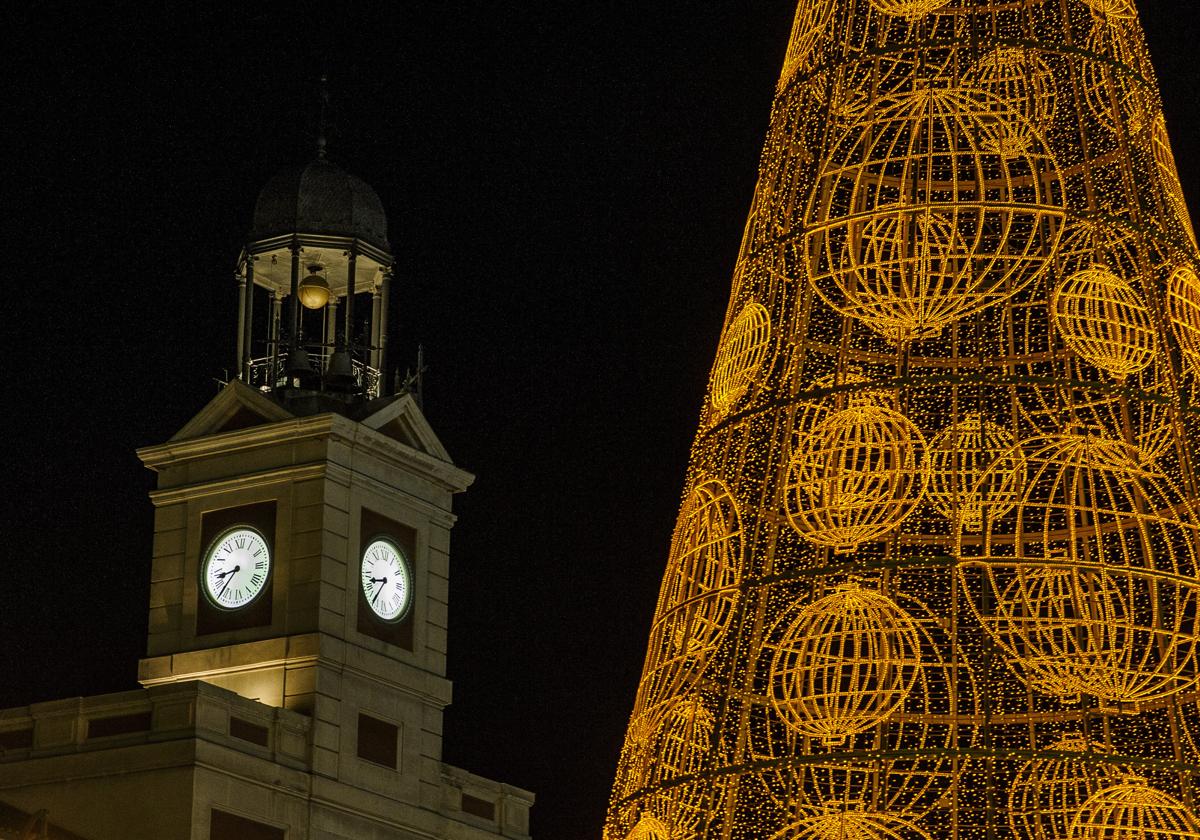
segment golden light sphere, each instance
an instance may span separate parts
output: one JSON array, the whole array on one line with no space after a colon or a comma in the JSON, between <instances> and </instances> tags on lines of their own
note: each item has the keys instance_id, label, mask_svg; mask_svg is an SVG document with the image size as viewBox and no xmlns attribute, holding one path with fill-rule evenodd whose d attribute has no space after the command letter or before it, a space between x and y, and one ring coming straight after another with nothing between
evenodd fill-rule
<instances>
[{"instance_id":1,"label":"golden light sphere","mask_svg":"<svg viewBox=\"0 0 1200 840\"><path fill-rule=\"evenodd\" d=\"M721 412L726 412L742 397L756 380L768 355L772 340L770 315L760 303L749 303L729 325L722 337L712 375L711 395L714 406Z\"/></svg>"},{"instance_id":2,"label":"golden light sphere","mask_svg":"<svg viewBox=\"0 0 1200 840\"><path fill-rule=\"evenodd\" d=\"M1078 758L1035 758L1025 763L1018 771L1009 789L1008 806L1008 821L1013 832L1021 840L1059 840L1070 836L1071 823L1081 807L1092 795L1105 787L1121 783L1133 773L1127 766L1109 761L1112 750L1103 743L1089 741L1078 735L1068 735L1048 748L1049 752L1078 754Z\"/></svg>"},{"instance_id":3,"label":"golden light sphere","mask_svg":"<svg viewBox=\"0 0 1200 840\"><path fill-rule=\"evenodd\" d=\"M897 816L852 810L838 811L831 810L800 819L785 829L772 836L771 840L928 840L929 835L914 824Z\"/></svg>"},{"instance_id":4,"label":"golden light sphere","mask_svg":"<svg viewBox=\"0 0 1200 840\"><path fill-rule=\"evenodd\" d=\"M806 607L778 633L770 666L770 702L784 724L831 747L844 743L849 736L869 729L888 718L904 702L921 672L920 635L910 616L889 597L856 584L847 584Z\"/></svg>"},{"instance_id":5,"label":"golden light sphere","mask_svg":"<svg viewBox=\"0 0 1200 840\"><path fill-rule=\"evenodd\" d=\"M1180 181L1163 114L1158 114L1153 120L1151 134L1151 148L1159 178L1162 194L1168 207L1172 212L1184 231L1193 247L1197 244L1189 212Z\"/></svg>"},{"instance_id":6,"label":"golden light sphere","mask_svg":"<svg viewBox=\"0 0 1200 840\"><path fill-rule=\"evenodd\" d=\"M1085 433L1053 436L1024 443L1028 477L1014 512L986 524L980 536L960 539L958 575L983 626L1003 650L1008 665L1032 690L1071 702L1090 694L1108 711L1136 711L1140 704L1191 688L1197 681L1196 653L1200 638L1197 610L1200 584L1194 580L1198 531L1193 509L1166 477L1145 471L1139 464L1137 449L1123 442Z\"/></svg>"},{"instance_id":7,"label":"golden light sphere","mask_svg":"<svg viewBox=\"0 0 1200 840\"><path fill-rule=\"evenodd\" d=\"M923 17L948 4L949 0L870 0L870 5L878 11L888 16L912 19Z\"/></svg>"},{"instance_id":8,"label":"golden light sphere","mask_svg":"<svg viewBox=\"0 0 1200 840\"><path fill-rule=\"evenodd\" d=\"M825 0L799 0L785 56L783 69L779 84L780 89L787 84L794 75L810 68L814 62L815 55L832 19L835 6Z\"/></svg>"},{"instance_id":9,"label":"golden light sphere","mask_svg":"<svg viewBox=\"0 0 1200 840\"><path fill-rule=\"evenodd\" d=\"M1082 806L1073 820L1069 837L1073 840L1185 840L1200 840L1200 824L1193 813L1175 797L1151 787L1144 780L1135 779L1126 783L1102 788L1092 795Z\"/></svg>"},{"instance_id":10,"label":"golden light sphere","mask_svg":"<svg viewBox=\"0 0 1200 840\"><path fill-rule=\"evenodd\" d=\"M1045 185L1059 180L1057 165L1036 127L1002 100L982 90L934 88L903 94L863 113L836 141L818 172L805 217L802 260L815 291L837 312L860 321L889 339L903 341L934 337L949 325L1016 294L1046 270L1059 237L1064 213L1061 195ZM1029 136L1028 145L1017 155L982 148L1001 131L1010 136Z\"/></svg>"},{"instance_id":11,"label":"golden light sphere","mask_svg":"<svg viewBox=\"0 0 1200 840\"><path fill-rule=\"evenodd\" d=\"M1119 379L1141 371L1151 364L1157 352L1157 333L1150 312L1131 283L1103 265L1094 265L1070 276L1055 289L1051 299L1053 322L1069 348L1090 363Z\"/></svg>"},{"instance_id":12,"label":"golden light sphere","mask_svg":"<svg viewBox=\"0 0 1200 840\"><path fill-rule=\"evenodd\" d=\"M990 517L1001 517L1014 508L1025 476L1024 458L1009 431L976 413L970 413L938 434L929 443L930 480L926 495L933 507L959 527L974 532L980 531L985 510Z\"/></svg>"},{"instance_id":13,"label":"golden light sphere","mask_svg":"<svg viewBox=\"0 0 1200 840\"><path fill-rule=\"evenodd\" d=\"M301 304L306 308L312 310L322 309L329 301L331 293L330 285L320 274L313 272L306 276L298 285L298 296Z\"/></svg>"},{"instance_id":14,"label":"golden light sphere","mask_svg":"<svg viewBox=\"0 0 1200 840\"><path fill-rule=\"evenodd\" d=\"M1087 6L1096 13L1106 18L1119 19L1131 19L1136 18L1137 12L1132 0L1084 0Z\"/></svg>"},{"instance_id":15,"label":"golden light sphere","mask_svg":"<svg viewBox=\"0 0 1200 840\"><path fill-rule=\"evenodd\" d=\"M1143 71L1142 50L1130 40L1131 36L1127 27L1118 22L1115 26L1099 19L1094 24L1085 41L1085 54L1092 53L1082 61L1082 85L1083 98L1091 115L1109 132L1138 136L1150 128L1160 109L1153 92L1144 82L1132 74ZM1099 4L1115 8L1128 2L1126 0L1094 0Z\"/></svg>"},{"instance_id":16,"label":"golden light sphere","mask_svg":"<svg viewBox=\"0 0 1200 840\"><path fill-rule=\"evenodd\" d=\"M1049 129L1056 112L1056 89L1052 70L1039 52L1008 47L998 47L981 57L974 70L973 79L978 88L997 98L1010 110L1022 116L1023 120L1000 120L991 135L984 139L980 146L986 151L1006 155L1020 154L1036 142L1036 136L1030 129L1045 131Z\"/></svg>"},{"instance_id":17,"label":"golden light sphere","mask_svg":"<svg viewBox=\"0 0 1200 840\"><path fill-rule=\"evenodd\" d=\"M649 815L643 815L627 836L627 840L671 840L671 834L667 827L658 819Z\"/></svg>"},{"instance_id":18,"label":"golden light sphere","mask_svg":"<svg viewBox=\"0 0 1200 840\"><path fill-rule=\"evenodd\" d=\"M924 460L925 440L916 426L897 410L864 401L854 402L817 423L810 434L802 437L790 462L785 489L789 522L807 541L842 552L849 552L862 543L879 539L895 529L919 505L929 474Z\"/></svg>"},{"instance_id":19,"label":"golden light sphere","mask_svg":"<svg viewBox=\"0 0 1200 840\"><path fill-rule=\"evenodd\" d=\"M1169 316L1181 348L1190 365L1195 369L1200 369L1200 278L1192 267L1184 265L1174 269L1168 280L1168 304Z\"/></svg>"},{"instance_id":20,"label":"golden light sphere","mask_svg":"<svg viewBox=\"0 0 1200 840\"><path fill-rule=\"evenodd\" d=\"M699 675L718 647L732 620L738 601L743 559L742 528L737 506L727 487L716 478L699 482L689 494L682 507L673 538L668 566L661 588L652 631L651 657L644 682L642 704L648 706L676 691L688 674Z\"/></svg>"},{"instance_id":21,"label":"golden light sphere","mask_svg":"<svg viewBox=\"0 0 1200 840\"><path fill-rule=\"evenodd\" d=\"M683 697L675 700L663 713L653 746L654 761L648 765L648 785L656 790L645 802L649 812L671 831L671 837L685 836L699 830L707 818L709 801L718 783L704 778L703 774L715 758L713 739L716 718L700 699Z\"/></svg>"}]
</instances>

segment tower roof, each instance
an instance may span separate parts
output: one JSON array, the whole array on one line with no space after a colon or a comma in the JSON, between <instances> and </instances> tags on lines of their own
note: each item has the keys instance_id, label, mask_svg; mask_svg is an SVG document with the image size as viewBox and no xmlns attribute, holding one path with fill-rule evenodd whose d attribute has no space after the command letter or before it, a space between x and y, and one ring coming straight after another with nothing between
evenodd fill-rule
<instances>
[{"instance_id":1,"label":"tower roof","mask_svg":"<svg viewBox=\"0 0 1200 840\"><path fill-rule=\"evenodd\" d=\"M300 233L354 237L389 252L386 214L378 195L366 182L342 170L321 156L304 166L286 169L275 175L261 191L256 203L250 235L252 241L291 233Z\"/></svg>"}]
</instances>

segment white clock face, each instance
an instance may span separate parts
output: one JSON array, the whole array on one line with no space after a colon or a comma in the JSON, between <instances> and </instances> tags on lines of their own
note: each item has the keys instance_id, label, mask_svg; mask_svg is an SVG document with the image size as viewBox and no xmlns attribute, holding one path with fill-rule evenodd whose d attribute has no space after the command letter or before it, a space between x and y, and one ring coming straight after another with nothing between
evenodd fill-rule
<instances>
[{"instance_id":1,"label":"white clock face","mask_svg":"<svg viewBox=\"0 0 1200 840\"><path fill-rule=\"evenodd\" d=\"M361 577L364 596L372 611L380 618L386 621L398 621L405 615L411 602L412 586L408 564L397 546L387 540L379 539L370 543L363 552L361 564Z\"/></svg>"},{"instance_id":2,"label":"white clock face","mask_svg":"<svg viewBox=\"0 0 1200 840\"><path fill-rule=\"evenodd\" d=\"M233 610L246 606L256 599L263 590L269 574L271 561L269 548L263 535L256 530L245 526L237 526L222 533L212 544L205 556L202 573L205 592L212 603L223 609Z\"/></svg>"}]
</instances>

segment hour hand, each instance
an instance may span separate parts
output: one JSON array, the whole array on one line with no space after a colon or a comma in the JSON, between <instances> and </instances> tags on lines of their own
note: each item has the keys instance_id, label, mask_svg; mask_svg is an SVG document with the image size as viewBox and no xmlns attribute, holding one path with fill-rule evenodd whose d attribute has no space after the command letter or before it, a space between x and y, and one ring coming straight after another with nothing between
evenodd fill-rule
<instances>
[{"instance_id":1,"label":"hour hand","mask_svg":"<svg viewBox=\"0 0 1200 840\"><path fill-rule=\"evenodd\" d=\"M372 599L371 604L374 605L386 584L388 579L386 578L371 578L371 582L383 584L377 588L377 590L374 597Z\"/></svg>"}]
</instances>

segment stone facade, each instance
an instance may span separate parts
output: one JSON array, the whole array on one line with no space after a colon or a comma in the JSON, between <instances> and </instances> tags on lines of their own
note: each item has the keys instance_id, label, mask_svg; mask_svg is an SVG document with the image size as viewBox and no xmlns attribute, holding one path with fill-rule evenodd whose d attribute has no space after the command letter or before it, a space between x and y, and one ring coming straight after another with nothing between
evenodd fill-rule
<instances>
[{"instance_id":1,"label":"stone facade","mask_svg":"<svg viewBox=\"0 0 1200 840\"><path fill-rule=\"evenodd\" d=\"M147 657L139 663L140 691L50 702L0 712L0 801L30 814L45 810L56 825L90 840L213 840L250 836L284 840L350 840L527 838L532 794L442 763L442 713L452 697L446 666L451 501L474 477L454 466L410 396L384 398L356 411L302 412L234 380L171 441L138 452L158 475ZM205 547L206 516L262 515L269 510L274 561L261 618L246 626L214 624L204 616L200 568ZM412 576L413 604L401 630L374 622L361 596L359 557L379 521L405 535Z\"/></svg>"}]
</instances>

